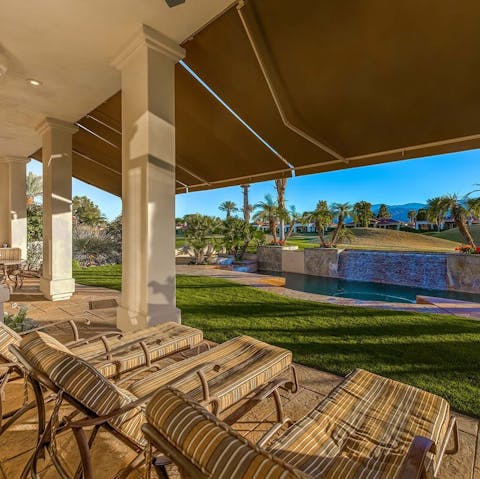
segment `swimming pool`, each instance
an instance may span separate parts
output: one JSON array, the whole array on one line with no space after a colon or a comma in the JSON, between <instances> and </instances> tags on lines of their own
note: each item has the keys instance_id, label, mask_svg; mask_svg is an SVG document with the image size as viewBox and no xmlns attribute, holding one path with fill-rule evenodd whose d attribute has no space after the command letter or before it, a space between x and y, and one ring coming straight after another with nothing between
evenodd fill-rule
<instances>
[{"instance_id":1,"label":"swimming pool","mask_svg":"<svg viewBox=\"0 0 480 479\"><path fill-rule=\"evenodd\" d=\"M264 272L267 274L281 276L286 278L286 287L295 290L337 297L357 299L367 301L376 301L406 303L416 303L416 295L432 296L474 302L480 302L480 294L474 294L451 291L434 290L389 284L356 281L316 276L292 273L280 273Z\"/></svg>"}]
</instances>

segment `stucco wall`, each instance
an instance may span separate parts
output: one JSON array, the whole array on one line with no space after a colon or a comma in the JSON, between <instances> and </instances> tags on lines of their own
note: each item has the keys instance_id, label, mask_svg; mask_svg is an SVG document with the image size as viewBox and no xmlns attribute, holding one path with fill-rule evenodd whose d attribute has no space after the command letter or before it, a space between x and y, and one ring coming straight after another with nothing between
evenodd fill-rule
<instances>
[{"instance_id":1,"label":"stucco wall","mask_svg":"<svg viewBox=\"0 0 480 479\"><path fill-rule=\"evenodd\" d=\"M284 271L289 272L303 274L305 273L305 268L304 253L303 251L299 251L284 250L282 253L282 263Z\"/></svg>"}]
</instances>

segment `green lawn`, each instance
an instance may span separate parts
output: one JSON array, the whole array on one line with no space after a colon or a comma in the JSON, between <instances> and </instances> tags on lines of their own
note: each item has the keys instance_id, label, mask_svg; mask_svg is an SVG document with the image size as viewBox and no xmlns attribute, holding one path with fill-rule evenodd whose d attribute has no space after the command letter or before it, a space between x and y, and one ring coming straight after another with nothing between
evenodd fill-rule
<instances>
[{"instance_id":1,"label":"green lawn","mask_svg":"<svg viewBox=\"0 0 480 479\"><path fill-rule=\"evenodd\" d=\"M208 339L220 342L241 334L247 334L257 338L292 350L298 363L343 375L355 368L360 367L422 388L445 397L456 411L480 417L480 322L454 317L378 310L316 303L290 299L220 279L203 277L177 276L177 305L181 309L184 324L201 328ZM121 266L76 269L73 274L79 283L104 286L120 289Z\"/></svg>"}]
</instances>

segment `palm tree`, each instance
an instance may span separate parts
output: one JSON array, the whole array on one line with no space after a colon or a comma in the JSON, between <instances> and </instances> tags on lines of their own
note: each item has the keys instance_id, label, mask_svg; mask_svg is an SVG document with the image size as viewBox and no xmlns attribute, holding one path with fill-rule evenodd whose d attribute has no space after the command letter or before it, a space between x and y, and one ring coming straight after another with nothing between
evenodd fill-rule
<instances>
[{"instance_id":1,"label":"palm tree","mask_svg":"<svg viewBox=\"0 0 480 479\"><path fill-rule=\"evenodd\" d=\"M355 221L363 227L369 227L370 221L374 215L371 209L372 205L366 201L359 201L353 206L353 210L355 217Z\"/></svg>"},{"instance_id":2,"label":"palm tree","mask_svg":"<svg viewBox=\"0 0 480 479\"><path fill-rule=\"evenodd\" d=\"M242 210L245 222L250 223L250 215L253 209L252 205L249 204L249 192L250 184L242 184L241 187L243 191L243 206Z\"/></svg>"},{"instance_id":3,"label":"palm tree","mask_svg":"<svg viewBox=\"0 0 480 479\"><path fill-rule=\"evenodd\" d=\"M409 219L410 224L415 224L417 217L417 211L415 210L409 210L407 214L407 215Z\"/></svg>"},{"instance_id":4,"label":"palm tree","mask_svg":"<svg viewBox=\"0 0 480 479\"><path fill-rule=\"evenodd\" d=\"M391 218L391 215L386 204L381 204L378 211L377 216L378 219L387 219Z\"/></svg>"},{"instance_id":5,"label":"palm tree","mask_svg":"<svg viewBox=\"0 0 480 479\"><path fill-rule=\"evenodd\" d=\"M287 233L285 237L285 241L286 241L290 238L293 233L296 222L297 223L301 220L301 216L294 205L292 205L288 210L287 212L289 224L289 228Z\"/></svg>"},{"instance_id":6,"label":"palm tree","mask_svg":"<svg viewBox=\"0 0 480 479\"><path fill-rule=\"evenodd\" d=\"M277 234L276 232L279 219L279 210L278 205L272 198L270 194L267 194L262 202L255 203L254 209L259 209L254 215L253 219L256 221L260 221L268 223L270 231L273 237L273 243L276 244L278 243Z\"/></svg>"},{"instance_id":7,"label":"palm tree","mask_svg":"<svg viewBox=\"0 0 480 479\"><path fill-rule=\"evenodd\" d=\"M337 225L332 239L332 243L335 244L339 240L343 233L345 226L345 220L347 217L352 215L352 208L350 203L334 203L331 208L333 216L337 218Z\"/></svg>"},{"instance_id":8,"label":"palm tree","mask_svg":"<svg viewBox=\"0 0 480 479\"><path fill-rule=\"evenodd\" d=\"M333 219L333 215L328 206L327 201L318 201L318 202L314 211L305 213L304 216L304 220L315 224L320 244L325 247L326 243L324 235L325 228L331 223Z\"/></svg>"},{"instance_id":9,"label":"palm tree","mask_svg":"<svg viewBox=\"0 0 480 479\"><path fill-rule=\"evenodd\" d=\"M427 200L427 216L428 220L434 222L437 227L437 231L440 231L441 225L445 215L447 211L445 209L444 202L442 197L435 197Z\"/></svg>"},{"instance_id":10,"label":"palm tree","mask_svg":"<svg viewBox=\"0 0 480 479\"><path fill-rule=\"evenodd\" d=\"M280 240L285 240L285 220L287 216L285 202L285 192L288 178L281 178L275 180L275 186L277 193L277 201L279 213L280 227Z\"/></svg>"},{"instance_id":11,"label":"palm tree","mask_svg":"<svg viewBox=\"0 0 480 479\"><path fill-rule=\"evenodd\" d=\"M42 177L32 172L28 172L26 179L26 198L27 204L32 204L37 196L42 195L43 190L43 186Z\"/></svg>"},{"instance_id":12,"label":"palm tree","mask_svg":"<svg viewBox=\"0 0 480 479\"><path fill-rule=\"evenodd\" d=\"M456 194L452 194L441 197L442 206L445 211L449 211L455 224L465 241L465 243L476 247L474 240L467 226L467 218L469 214L469 208L468 203L472 204L472 199L466 200L466 207Z\"/></svg>"},{"instance_id":13,"label":"palm tree","mask_svg":"<svg viewBox=\"0 0 480 479\"><path fill-rule=\"evenodd\" d=\"M230 218L233 212L237 212L238 210L237 206L236 205L233 201L227 201L229 200L222 202L219 206L219 210L225 212L226 214L226 219Z\"/></svg>"}]
</instances>

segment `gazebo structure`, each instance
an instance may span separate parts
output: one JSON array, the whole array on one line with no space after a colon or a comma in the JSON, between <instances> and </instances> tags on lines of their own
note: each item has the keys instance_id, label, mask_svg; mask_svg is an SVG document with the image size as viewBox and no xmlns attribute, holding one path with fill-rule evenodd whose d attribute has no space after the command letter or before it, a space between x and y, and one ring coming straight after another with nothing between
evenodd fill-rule
<instances>
[{"instance_id":1,"label":"gazebo structure","mask_svg":"<svg viewBox=\"0 0 480 479\"><path fill-rule=\"evenodd\" d=\"M67 299L74 291L71 266L71 175L123 198L123 283L117 325L126 330L180 317L175 305L175 193L241 184L476 148L480 147L479 45L479 2L434 0L393 2L364 2L260 0L188 0L184 1L140 0L135 2L50 0L42 2L2 2L0 21L0 241L26 248L25 169L29 157L43 161L44 263L41 291L49 300Z\"/></svg>"}]
</instances>

